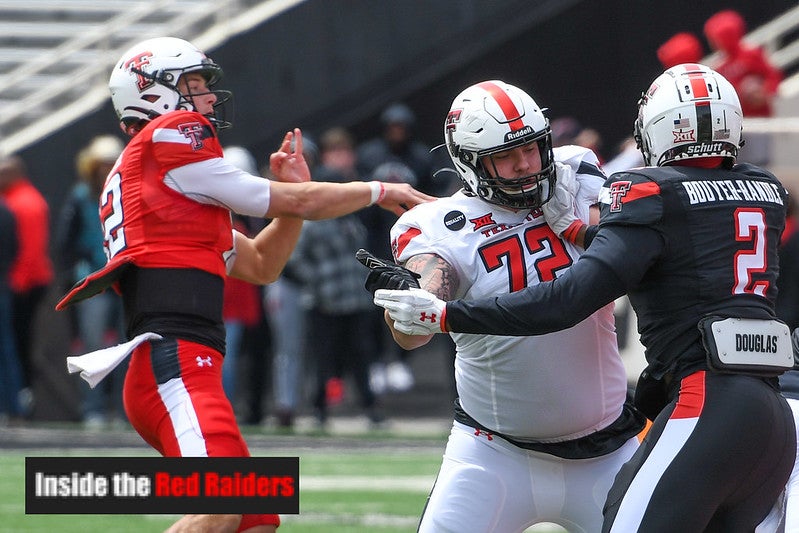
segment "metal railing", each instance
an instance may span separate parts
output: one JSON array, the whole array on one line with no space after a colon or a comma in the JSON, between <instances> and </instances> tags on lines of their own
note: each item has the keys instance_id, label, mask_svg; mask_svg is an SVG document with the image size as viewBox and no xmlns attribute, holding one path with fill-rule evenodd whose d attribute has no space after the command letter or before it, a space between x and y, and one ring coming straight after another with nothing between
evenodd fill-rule
<instances>
[{"instance_id":1,"label":"metal railing","mask_svg":"<svg viewBox=\"0 0 799 533\"><path fill-rule=\"evenodd\" d=\"M18 151L100 107L108 98L107 82L108 74L121 53L136 42L147 38L166 35L189 39L201 49L208 50L305 0L165 0L127 1L111 0L102 10L117 10L116 14L104 22L93 25L78 24L72 27L84 29L56 46L23 61L0 76L0 155ZM81 8L99 11L102 3L73 0L65 3L46 0L31 0L27 3L33 9L45 12L56 9L70 9L76 11ZM19 8L20 1L0 0L0 10ZM82 55L90 61L65 61ZM152 22L153 13L158 13L159 21Z\"/></svg>"}]
</instances>

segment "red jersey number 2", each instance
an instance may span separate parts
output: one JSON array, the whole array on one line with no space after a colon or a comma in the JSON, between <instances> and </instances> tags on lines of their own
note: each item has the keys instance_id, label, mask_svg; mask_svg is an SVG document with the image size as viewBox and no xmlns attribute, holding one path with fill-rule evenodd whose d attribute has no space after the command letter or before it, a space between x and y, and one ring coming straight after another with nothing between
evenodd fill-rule
<instances>
[{"instance_id":1,"label":"red jersey number 2","mask_svg":"<svg viewBox=\"0 0 799 533\"><path fill-rule=\"evenodd\" d=\"M100 214L102 222L104 234L104 244L106 255L109 260L126 247L125 230L123 225L124 219L121 192L121 175L117 173L108 179L102 192L100 202Z\"/></svg>"}]
</instances>

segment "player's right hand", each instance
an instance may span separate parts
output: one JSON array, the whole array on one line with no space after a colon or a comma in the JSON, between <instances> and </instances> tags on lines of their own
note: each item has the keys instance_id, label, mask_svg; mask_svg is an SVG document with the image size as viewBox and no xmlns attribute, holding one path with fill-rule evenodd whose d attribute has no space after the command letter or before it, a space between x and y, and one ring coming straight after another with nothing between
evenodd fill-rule
<instances>
[{"instance_id":1,"label":"player's right hand","mask_svg":"<svg viewBox=\"0 0 799 533\"><path fill-rule=\"evenodd\" d=\"M421 276L417 273L407 269L393 262L378 258L368 251L364 249L359 249L356 253L356 257L362 264L370 269L365 284L365 288L374 295L378 289L393 289L404 290L420 287L418 280Z\"/></svg>"},{"instance_id":2,"label":"player's right hand","mask_svg":"<svg viewBox=\"0 0 799 533\"><path fill-rule=\"evenodd\" d=\"M279 181L286 182L305 182L310 181L311 177L310 170L304 157L302 134L298 127L293 130L286 133L278 150L270 155L270 171Z\"/></svg>"},{"instance_id":3,"label":"player's right hand","mask_svg":"<svg viewBox=\"0 0 799 533\"><path fill-rule=\"evenodd\" d=\"M406 211L419 204L436 200L436 197L425 194L415 189L410 185L406 183L400 183L382 182L385 192L383 198L377 202L377 205L392 212L398 216L402 215Z\"/></svg>"},{"instance_id":4,"label":"player's right hand","mask_svg":"<svg viewBox=\"0 0 799 533\"><path fill-rule=\"evenodd\" d=\"M394 329L401 333L408 335L421 335L425 336L430 334L446 332L446 302L425 290L418 288L412 288L408 290L389 290L381 289L376 291L373 302L377 305L387 310L390 317L394 322Z\"/></svg>"}]
</instances>

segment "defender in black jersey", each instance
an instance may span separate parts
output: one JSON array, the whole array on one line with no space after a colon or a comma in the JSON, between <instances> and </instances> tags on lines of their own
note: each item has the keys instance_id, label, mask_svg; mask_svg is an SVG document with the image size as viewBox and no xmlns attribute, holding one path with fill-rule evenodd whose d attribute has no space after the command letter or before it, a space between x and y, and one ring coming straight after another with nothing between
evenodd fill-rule
<instances>
[{"instance_id":1,"label":"defender in black jersey","mask_svg":"<svg viewBox=\"0 0 799 533\"><path fill-rule=\"evenodd\" d=\"M396 329L412 335L444 331L506 335L537 335L570 327L626 292L638 317L638 325L648 364L637 383L636 403L654 422L641 448L620 471L606 501L603 532L751 532L764 519L785 486L796 458L796 432L791 410L779 390L778 376L795 365L788 327L775 317L779 240L785 224L787 193L776 177L765 170L745 163L734 165L741 139L742 116L737 96L727 80L703 65L685 64L671 68L656 79L641 99L635 134L648 167L616 173L607 180L602 195L602 212L599 227L585 227L573 216L568 192L563 188L543 207L549 223L557 233L590 246L577 262L554 281L505 295L474 301L443 302L421 290L376 292L375 302L388 310Z\"/></svg>"}]
</instances>

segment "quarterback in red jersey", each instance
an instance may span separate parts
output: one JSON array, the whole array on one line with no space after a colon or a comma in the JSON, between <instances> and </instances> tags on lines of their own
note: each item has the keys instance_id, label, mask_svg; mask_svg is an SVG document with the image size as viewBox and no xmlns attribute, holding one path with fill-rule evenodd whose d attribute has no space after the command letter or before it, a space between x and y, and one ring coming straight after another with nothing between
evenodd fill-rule
<instances>
[{"instance_id":1,"label":"quarterback in red jersey","mask_svg":"<svg viewBox=\"0 0 799 533\"><path fill-rule=\"evenodd\" d=\"M222 74L220 67L190 43L170 36L143 41L127 51L114 68L109 81L113 104L123 130L132 138L108 176L99 201L108 264L80 282L56 305L59 309L110 288L122 293L129 342L101 353L69 358L70 371L79 371L93 387L112 367L132 352L124 389L125 411L135 430L164 456L249 456L248 448L241 435L232 408L222 388L222 368L225 346L222 313L225 275L263 285L276 280L297 242L304 219L334 218L376 204L398 214L431 198L404 184L370 182L310 183L310 172L302 154L302 134L298 128L286 134L279 149L269 157L274 181L251 175L226 162L216 131L231 125L222 118L223 105L231 93L213 89ZM181 518L169 531L274 531L280 522L278 515L192 515ZM252 239L233 230L230 213L270 218L274 221Z\"/></svg>"}]
</instances>

